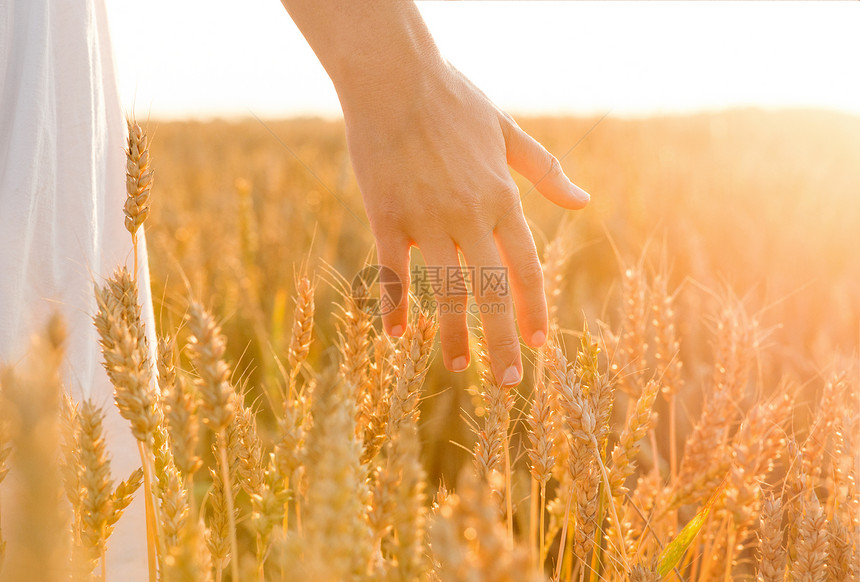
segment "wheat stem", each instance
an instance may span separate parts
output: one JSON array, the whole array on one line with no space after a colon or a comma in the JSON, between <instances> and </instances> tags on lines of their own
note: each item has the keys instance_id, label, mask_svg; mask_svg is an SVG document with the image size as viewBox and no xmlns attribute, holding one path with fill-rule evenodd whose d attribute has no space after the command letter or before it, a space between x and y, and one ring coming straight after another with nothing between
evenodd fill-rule
<instances>
[{"instance_id":1,"label":"wheat stem","mask_svg":"<svg viewBox=\"0 0 860 582\"><path fill-rule=\"evenodd\" d=\"M512 547L514 542L513 523L512 484L511 467L509 447L509 437L506 429L503 440L503 444L505 456L505 496L507 519L506 518L509 542Z\"/></svg>"},{"instance_id":2,"label":"wheat stem","mask_svg":"<svg viewBox=\"0 0 860 582\"><path fill-rule=\"evenodd\" d=\"M239 558L236 531L236 526L234 502L229 471L226 447L222 444L227 442L226 428L222 427L219 432L219 439L223 446L218 446L219 454L221 478L223 483L228 512L228 519L231 550L231 569L232 581L237 582L240 580L239 575L238 562Z\"/></svg>"},{"instance_id":3,"label":"wheat stem","mask_svg":"<svg viewBox=\"0 0 860 582\"><path fill-rule=\"evenodd\" d=\"M149 582L156 582L157 578L156 549L157 540L156 521L154 506L152 483L152 471L145 445L142 441L138 441L138 447L144 474L144 497L146 517L147 549L148 574Z\"/></svg>"},{"instance_id":4,"label":"wheat stem","mask_svg":"<svg viewBox=\"0 0 860 582\"><path fill-rule=\"evenodd\" d=\"M669 398L669 431L670 453L670 473L672 481L677 475L678 468L677 447L677 433L676 408L677 410L675 393L673 393Z\"/></svg>"},{"instance_id":5,"label":"wheat stem","mask_svg":"<svg viewBox=\"0 0 860 582\"><path fill-rule=\"evenodd\" d=\"M622 531L620 526L621 522L618 517L615 505L610 498L609 507L613 522L618 525L612 528L618 538L619 548L618 548L622 562L626 570L630 571L630 564L626 552L626 547ZM597 441L592 437L592 447L595 458L595 462L600 470L603 482L603 487L607 494L611 496L611 487L610 480L605 465L602 461L597 445Z\"/></svg>"},{"instance_id":6,"label":"wheat stem","mask_svg":"<svg viewBox=\"0 0 860 582\"><path fill-rule=\"evenodd\" d=\"M543 562L544 550L546 543L545 519L546 507L546 483L540 485L539 522L539 544L538 565L538 569L541 574L543 571Z\"/></svg>"},{"instance_id":7,"label":"wheat stem","mask_svg":"<svg viewBox=\"0 0 860 582\"><path fill-rule=\"evenodd\" d=\"M561 536L554 578L557 582L560 578L562 565L565 550L568 525L570 518L571 502L573 495L573 488L571 485L568 490L567 501L565 510Z\"/></svg>"}]
</instances>

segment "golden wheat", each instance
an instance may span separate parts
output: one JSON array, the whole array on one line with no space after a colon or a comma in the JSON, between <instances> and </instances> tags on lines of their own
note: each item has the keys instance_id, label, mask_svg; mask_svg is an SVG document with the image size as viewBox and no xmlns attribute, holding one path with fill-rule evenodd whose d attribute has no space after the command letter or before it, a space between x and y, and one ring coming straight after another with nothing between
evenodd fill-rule
<instances>
[{"instance_id":1,"label":"golden wheat","mask_svg":"<svg viewBox=\"0 0 860 582\"><path fill-rule=\"evenodd\" d=\"M567 277L577 258L565 233L546 245L545 269L554 339L537 353L532 383L515 389L497 386L486 363L472 402L460 394L434 365L436 322L428 313L417 312L400 340L387 339L361 301L297 277L292 326L285 325L288 296L274 267L270 275L248 263L266 252L281 224L255 234L255 190L244 184L240 189L242 257L236 264L228 235L210 237L211 273L199 278L213 297L213 312L192 301L183 327L163 325L155 363L149 358L134 276L122 269L96 290L96 323L117 406L141 444L142 467L114 488L99 408L89 401L58 404L62 331L55 321L36 350L34 372L4 371L0 428L0 482L8 459L30 491L22 498L10 531L17 551L7 554L3 577L18 582L36 567L83 580L101 579L112 531L143 480L153 552L150 579L171 582L223 580L417 581L660 580L857 580L860 557L856 454L860 413L849 405L858 394L856 370L838 361L802 389L796 366L776 384L759 312L727 290L719 301L709 356L707 318L691 317L704 302L697 290L678 290L663 261L652 270L648 252L621 269L620 309L598 322L591 309L579 333L568 326L578 283ZM134 234L148 214L152 173L145 136L135 125L129 135L127 227ZM336 317L322 317L314 307L329 292L342 295ZM458 407L465 418L477 418L477 435L454 429ZM267 363L285 358L290 367L272 375ZM226 284L225 266L244 279L239 285ZM248 359L229 351L227 336L238 351L250 345ZM459 453L459 476L444 462ZM204 228L207 210L186 228ZM243 372L234 379L228 358Z\"/></svg>"}]
</instances>

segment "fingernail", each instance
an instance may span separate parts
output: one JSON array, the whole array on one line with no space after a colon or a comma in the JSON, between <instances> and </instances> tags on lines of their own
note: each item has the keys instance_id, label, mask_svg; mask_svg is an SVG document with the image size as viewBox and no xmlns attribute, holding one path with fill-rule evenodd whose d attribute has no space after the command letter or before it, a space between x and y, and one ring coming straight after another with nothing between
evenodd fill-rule
<instances>
[{"instance_id":1,"label":"fingernail","mask_svg":"<svg viewBox=\"0 0 860 582\"><path fill-rule=\"evenodd\" d=\"M460 356L453 359L451 363L451 367L452 371L457 372L461 372L465 370L468 366L468 359L464 356Z\"/></svg>"},{"instance_id":2,"label":"fingernail","mask_svg":"<svg viewBox=\"0 0 860 582\"><path fill-rule=\"evenodd\" d=\"M502 385L506 386L511 385L515 385L519 383L521 379L520 371L516 367L512 366L506 369L502 377Z\"/></svg>"},{"instance_id":3,"label":"fingernail","mask_svg":"<svg viewBox=\"0 0 860 582\"><path fill-rule=\"evenodd\" d=\"M540 347L545 343L546 339L546 334L542 331L538 331L533 334L531 338L531 342L532 346L536 347Z\"/></svg>"},{"instance_id":4,"label":"fingernail","mask_svg":"<svg viewBox=\"0 0 860 582\"><path fill-rule=\"evenodd\" d=\"M590 201L591 197L586 191L579 187L573 184L573 191L575 196L581 201L586 203Z\"/></svg>"},{"instance_id":5,"label":"fingernail","mask_svg":"<svg viewBox=\"0 0 860 582\"><path fill-rule=\"evenodd\" d=\"M402 326L400 325L396 325L391 328L390 333L391 337L401 337L404 331Z\"/></svg>"}]
</instances>

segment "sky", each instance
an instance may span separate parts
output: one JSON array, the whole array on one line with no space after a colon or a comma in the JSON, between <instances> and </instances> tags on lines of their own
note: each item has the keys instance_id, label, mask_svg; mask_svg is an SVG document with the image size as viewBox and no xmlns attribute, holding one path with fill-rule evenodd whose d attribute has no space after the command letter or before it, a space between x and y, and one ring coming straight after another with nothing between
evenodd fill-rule
<instances>
[{"instance_id":1,"label":"sky","mask_svg":"<svg viewBox=\"0 0 860 582\"><path fill-rule=\"evenodd\" d=\"M641 116L743 107L807 107L835 109L860 115L860 75L856 74L860 51L860 2L479 2L418 2L419 8L444 56L483 89L500 106L511 113L593 115L611 111L613 116ZM149 0L145 3L107 0L121 95L126 111L157 119L235 117L339 116L340 110L334 88L314 55L278 0Z\"/></svg>"}]
</instances>

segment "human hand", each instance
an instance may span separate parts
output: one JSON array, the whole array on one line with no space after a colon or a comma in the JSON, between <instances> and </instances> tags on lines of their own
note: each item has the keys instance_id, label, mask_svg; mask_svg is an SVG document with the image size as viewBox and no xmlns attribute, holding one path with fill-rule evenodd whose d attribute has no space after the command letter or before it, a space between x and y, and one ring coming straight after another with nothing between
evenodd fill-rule
<instances>
[{"instance_id":1,"label":"human hand","mask_svg":"<svg viewBox=\"0 0 860 582\"><path fill-rule=\"evenodd\" d=\"M506 386L519 383L523 372L513 304L524 342L535 348L545 343L548 325L542 272L534 241L525 219L516 186L508 170L508 164L534 184L544 197L566 209L580 209L588 203L589 195L569 181L557 160L453 67L441 61L422 74L417 82L389 86L386 91L343 102L349 150L377 246L379 263L393 270L405 285L410 281L409 246L419 246L427 265L448 273L447 268L460 268L458 249L474 269L507 267L512 294L497 286L472 285L481 317L495 377ZM470 362L466 311L467 297L441 289L436 295L444 365L451 371L463 371ZM382 316L385 329L392 337L401 335L407 324L408 299L404 298L396 309Z\"/></svg>"}]
</instances>

